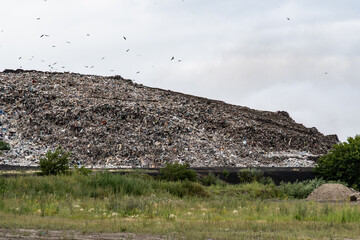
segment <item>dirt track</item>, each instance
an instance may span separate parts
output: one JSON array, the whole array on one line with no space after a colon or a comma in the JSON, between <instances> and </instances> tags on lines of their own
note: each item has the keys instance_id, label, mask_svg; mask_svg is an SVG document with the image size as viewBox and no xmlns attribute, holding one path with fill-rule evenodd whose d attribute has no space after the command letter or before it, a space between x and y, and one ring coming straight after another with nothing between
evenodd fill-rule
<instances>
[{"instance_id":1,"label":"dirt track","mask_svg":"<svg viewBox=\"0 0 360 240\"><path fill-rule=\"evenodd\" d=\"M119 240L117 239L123 240L127 239L138 240L156 240L169 239L158 236L143 235L128 233L86 233L84 234L80 232L72 231L49 231L29 229L15 229L17 230L0 229L0 240L17 239L72 239L81 240L90 239Z\"/></svg>"}]
</instances>

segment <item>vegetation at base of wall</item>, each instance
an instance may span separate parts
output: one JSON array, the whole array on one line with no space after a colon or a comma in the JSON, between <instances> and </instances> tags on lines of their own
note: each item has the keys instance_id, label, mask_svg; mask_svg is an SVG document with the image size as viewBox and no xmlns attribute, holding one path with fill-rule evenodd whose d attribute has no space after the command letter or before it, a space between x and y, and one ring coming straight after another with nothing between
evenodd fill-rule
<instances>
[{"instance_id":1,"label":"vegetation at base of wall","mask_svg":"<svg viewBox=\"0 0 360 240\"><path fill-rule=\"evenodd\" d=\"M222 172L222 173L225 178L226 180L230 174L228 170L224 169Z\"/></svg>"},{"instance_id":2,"label":"vegetation at base of wall","mask_svg":"<svg viewBox=\"0 0 360 240\"><path fill-rule=\"evenodd\" d=\"M85 166L78 167L77 165L74 165L74 169L73 173L88 176L86 175L90 175L93 171L91 169L87 168L85 168Z\"/></svg>"},{"instance_id":3,"label":"vegetation at base of wall","mask_svg":"<svg viewBox=\"0 0 360 240\"><path fill-rule=\"evenodd\" d=\"M0 148L1 152L3 150L10 150L10 145L7 143L1 140L0 141Z\"/></svg>"},{"instance_id":4,"label":"vegetation at base of wall","mask_svg":"<svg viewBox=\"0 0 360 240\"><path fill-rule=\"evenodd\" d=\"M317 188L326 183L326 181L322 179L311 179L313 180L308 180L299 182L297 181L294 183L289 183L281 182L279 186L278 187L282 195L288 198L302 199L306 198L309 194Z\"/></svg>"},{"instance_id":5,"label":"vegetation at base of wall","mask_svg":"<svg viewBox=\"0 0 360 240\"><path fill-rule=\"evenodd\" d=\"M347 140L347 142L340 143L333 146L329 153L323 156L318 160L318 164L314 170L315 175L326 180L341 181L346 183L350 186L355 188L360 189L360 135L356 135L354 138L350 137Z\"/></svg>"},{"instance_id":6,"label":"vegetation at base of wall","mask_svg":"<svg viewBox=\"0 0 360 240\"><path fill-rule=\"evenodd\" d=\"M261 171L256 169L246 168L244 169L243 169L238 172L238 176L240 183L248 183L257 182L265 184L269 184L273 182L271 178L267 177L264 176L264 172Z\"/></svg>"},{"instance_id":7,"label":"vegetation at base of wall","mask_svg":"<svg viewBox=\"0 0 360 240\"><path fill-rule=\"evenodd\" d=\"M182 181L186 180L194 182L197 180L197 174L191 169L189 164L169 163L167 163L165 168L160 169L160 172L159 179L169 181Z\"/></svg>"},{"instance_id":8,"label":"vegetation at base of wall","mask_svg":"<svg viewBox=\"0 0 360 240\"><path fill-rule=\"evenodd\" d=\"M65 152L67 151L63 150L60 146L55 149L55 151L48 151L45 156L40 158L39 161L39 168L41 172L39 173L42 175L53 175L64 174L68 173L69 168L71 159L70 158L70 152Z\"/></svg>"},{"instance_id":9,"label":"vegetation at base of wall","mask_svg":"<svg viewBox=\"0 0 360 240\"><path fill-rule=\"evenodd\" d=\"M226 183L220 179L219 178L219 177L214 175L214 173L210 173L206 175L199 175L198 178L198 182L205 186L217 185L224 186L226 185Z\"/></svg>"}]
</instances>

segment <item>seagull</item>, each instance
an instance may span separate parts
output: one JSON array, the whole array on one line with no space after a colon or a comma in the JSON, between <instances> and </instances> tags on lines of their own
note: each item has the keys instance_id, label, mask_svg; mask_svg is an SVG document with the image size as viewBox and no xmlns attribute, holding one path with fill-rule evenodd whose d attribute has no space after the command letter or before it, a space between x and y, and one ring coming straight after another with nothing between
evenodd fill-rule
<instances>
[{"instance_id":1,"label":"seagull","mask_svg":"<svg viewBox=\"0 0 360 240\"><path fill-rule=\"evenodd\" d=\"M21 58L23 57L19 57L19 61Z\"/></svg>"},{"instance_id":2,"label":"seagull","mask_svg":"<svg viewBox=\"0 0 360 240\"><path fill-rule=\"evenodd\" d=\"M174 55L171 59L171 61L174 60Z\"/></svg>"},{"instance_id":3,"label":"seagull","mask_svg":"<svg viewBox=\"0 0 360 240\"><path fill-rule=\"evenodd\" d=\"M40 37L40 38L44 37L48 37L50 36L46 34L42 34Z\"/></svg>"},{"instance_id":4,"label":"seagull","mask_svg":"<svg viewBox=\"0 0 360 240\"><path fill-rule=\"evenodd\" d=\"M37 18L37 20L40 20L40 18Z\"/></svg>"},{"instance_id":5,"label":"seagull","mask_svg":"<svg viewBox=\"0 0 360 240\"><path fill-rule=\"evenodd\" d=\"M129 52L130 49L127 49L126 52Z\"/></svg>"},{"instance_id":6,"label":"seagull","mask_svg":"<svg viewBox=\"0 0 360 240\"><path fill-rule=\"evenodd\" d=\"M122 37L124 38L122 39L127 40L125 36Z\"/></svg>"},{"instance_id":7,"label":"seagull","mask_svg":"<svg viewBox=\"0 0 360 240\"><path fill-rule=\"evenodd\" d=\"M141 71L137 71L136 74L139 74L140 72Z\"/></svg>"},{"instance_id":8,"label":"seagull","mask_svg":"<svg viewBox=\"0 0 360 240\"><path fill-rule=\"evenodd\" d=\"M66 41L66 43L70 44L70 41Z\"/></svg>"},{"instance_id":9,"label":"seagull","mask_svg":"<svg viewBox=\"0 0 360 240\"><path fill-rule=\"evenodd\" d=\"M287 20L290 20L289 16L288 18L287 16Z\"/></svg>"}]
</instances>

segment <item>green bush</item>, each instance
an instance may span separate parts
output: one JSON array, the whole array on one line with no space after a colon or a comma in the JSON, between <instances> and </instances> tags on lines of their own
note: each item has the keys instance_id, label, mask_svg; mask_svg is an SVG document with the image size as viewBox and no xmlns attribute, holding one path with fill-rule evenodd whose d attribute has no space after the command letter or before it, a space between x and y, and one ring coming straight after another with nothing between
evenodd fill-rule
<instances>
[{"instance_id":1,"label":"green bush","mask_svg":"<svg viewBox=\"0 0 360 240\"><path fill-rule=\"evenodd\" d=\"M191 169L189 164L181 164L177 163L171 164L172 163L167 163L165 168L161 169L160 168L160 172L159 179L169 181L182 181L186 180L194 182L197 180L197 174Z\"/></svg>"},{"instance_id":2,"label":"green bush","mask_svg":"<svg viewBox=\"0 0 360 240\"><path fill-rule=\"evenodd\" d=\"M308 180L299 182L297 181L293 183L287 183L281 182L278 188L281 193L282 197L289 198L303 199L307 197L310 193L320 186L326 183L326 181L322 179L311 179L313 180Z\"/></svg>"},{"instance_id":3,"label":"green bush","mask_svg":"<svg viewBox=\"0 0 360 240\"><path fill-rule=\"evenodd\" d=\"M346 142L337 144L333 146L329 153L323 156L318 160L317 165L314 170L315 175L326 180L341 181L346 183L350 186L353 186L360 189L360 135L356 135L355 138L349 137Z\"/></svg>"},{"instance_id":4,"label":"green bush","mask_svg":"<svg viewBox=\"0 0 360 240\"><path fill-rule=\"evenodd\" d=\"M39 166L41 173L39 174L44 175L53 175L64 174L68 173L70 160L70 152L66 152L60 147L58 147L54 152L50 151L46 153L45 157L41 157L39 162Z\"/></svg>"},{"instance_id":5,"label":"green bush","mask_svg":"<svg viewBox=\"0 0 360 240\"><path fill-rule=\"evenodd\" d=\"M222 173L225 178L226 179L227 179L229 175L229 171L225 169L225 170L222 171Z\"/></svg>"},{"instance_id":6,"label":"green bush","mask_svg":"<svg viewBox=\"0 0 360 240\"><path fill-rule=\"evenodd\" d=\"M251 183L256 182L264 184L268 184L272 183L272 179L268 177L265 177L263 172L259 170L255 169L251 169L245 168L247 169L243 169L238 172L238 176L240 183Z\"/></svg>"},{"instance_id":7,"label":"green bush","mask_svg":"<svg viewBox=\"0 0 360 240\"><path fill-rule=\"evenodd\" d=\"M5 142L0 140L0 150L10 150L10 145L9 144Z\"/></svg>"},{"instance_id":8,"label":"green bush","mask_svg":"<svg viewBox=\"0 0 360 240\"><path fill-rule=\"evenodd\" d=\"M203 176L199 176L198 180L202 185L207 186L215 185L219 185L223 186L227 184L224 181L220 180L218 176L216 176L212 173L208 173L210 174Z\"/></svg>"},{"instance_id":9,"label":"green bush","mask_svg":"<svg viewBox=\"0 0 360 240\"><path fill-rule=\"evenodd\" d=\"M92 170L87 168L84 167L86 166L81 166L80 168L76 165L74 165L74 172L77 174L88 176L89 175L92 173Z\"/></svg>"},{"instance_id":10,"label":"green bush","mask_svg":"<svg viewBox=\"0 0 360 240\"><path fill-rule=\"evenodd\" d=\"M186 196L209 197L211 195L206 191L204 187L198 183L194 182L191 182L187 180L186 181L170 183L164 185L163 187L172 195L182 198Z\"/></svg>"}]
</instances>

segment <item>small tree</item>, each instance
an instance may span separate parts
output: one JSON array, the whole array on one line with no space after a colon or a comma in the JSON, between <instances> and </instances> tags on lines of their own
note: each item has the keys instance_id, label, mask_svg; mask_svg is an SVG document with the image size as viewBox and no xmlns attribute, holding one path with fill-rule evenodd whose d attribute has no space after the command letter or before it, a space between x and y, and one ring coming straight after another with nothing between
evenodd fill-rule
<instances>
[{"instance_id":1,"label":"small tree","mask_svg":"<svg viewBox=\"0 0 360 240\"><path fill-rule=\"evenodd\" d=\"M318 164L314 170L315 175L322 178L326 180L333 180L337 181L339 180L346 183L350 186L354 186L360 189L360 135L356 135L355 138L349 137L346 142L337 144L333 146L329 153L323 156L318 160Z\"/></svg>"},{"instance_id":2,"label":"small tree","mask_svg":"<svg viewBox=\"0 0 360 240\"><path fill-rule=\"evenodd\" d=\"M163 180L172 181L185 181L183 180L196 181L197 179L197 174L193 171L195 170L190 169L190 165L186 163L187 164L181 164L177 163L171 164L172 163L167 163L165 168L161 169L160 170L160 174L159 178Z\"/></svg>"},{"instance_id":3,"label":"small tree","mask_svg":"<svg viewBox=\"0 0 360 240\"><path fill-rule=\"evenodd\" d=\"M39 165L41 171L41 175L52 175L65 174L68 172L70 160L70 152L65 152L59 145L54 152L50 151L46 153L45 157L40 158Z\"/></svg>"}]
</instances>

